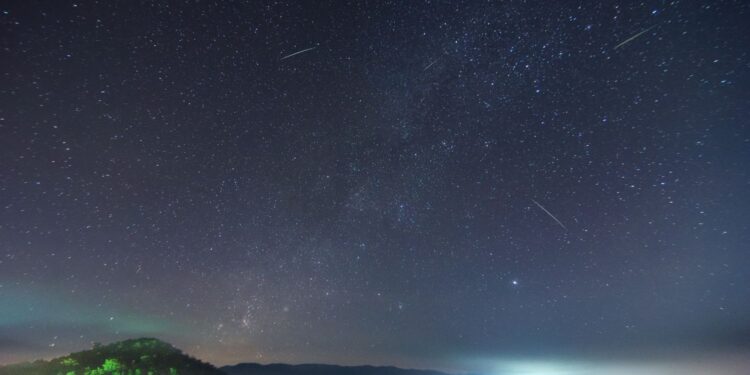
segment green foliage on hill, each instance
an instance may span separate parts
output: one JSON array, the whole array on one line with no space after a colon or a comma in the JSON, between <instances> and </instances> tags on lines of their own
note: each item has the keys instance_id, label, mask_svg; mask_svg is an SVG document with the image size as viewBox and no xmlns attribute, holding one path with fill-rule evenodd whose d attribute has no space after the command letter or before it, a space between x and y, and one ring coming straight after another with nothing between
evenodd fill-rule
<instances>
[{"instance_id":1,"label":"green foliage on hill","mask_svg":"<svg viewBox=\"0 0 750 375\"><path fill-rule=\"evenodd\" d=\"M188 356L169 344L153 338L143 338L123 341L103 346L97 344L93 349L75 353L48 361L41 360L33 362L0 367L0 375L223 375L223 373L211 365Z\"/></svg>"}]
</instances>

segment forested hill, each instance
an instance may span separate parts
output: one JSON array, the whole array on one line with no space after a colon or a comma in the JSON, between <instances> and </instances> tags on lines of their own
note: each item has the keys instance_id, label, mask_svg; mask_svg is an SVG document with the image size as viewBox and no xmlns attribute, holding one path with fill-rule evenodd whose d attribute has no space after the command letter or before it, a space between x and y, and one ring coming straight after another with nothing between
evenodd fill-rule
<instances>
[{"instance_id":1,"label":"forested hill","mask_svg":"<svg viewBox=\"0 0 750 375\"><path fill-rule=\"evenodd\" d=\"M167 343L154 338L142 338L123 341L101 346L97 345L90 350L73 353L67 356L57 358L47 361L40 360L29 363L23 363L0 367L0 375L224 375L221 371L210 364L202 362L183 353L178 349Z\"/></svg>"},{"instance_id":2,"label":"forested hill","mask_svg":"<svg viewBox=\"0 0 750 375\"><path fill-rule=\"evenodd\" d=\"M438 371L404 369L387 366L383 367L373 366L346 366L315 364L296 365L243 363L232 366L226 366L219 369L210 364L191 357L169 344L154 338L139 338L103 345L95 345L92 349L49 360L42 360L5 366L0 366L0 375L449 375Z\"/></svg>"}]
</instances>

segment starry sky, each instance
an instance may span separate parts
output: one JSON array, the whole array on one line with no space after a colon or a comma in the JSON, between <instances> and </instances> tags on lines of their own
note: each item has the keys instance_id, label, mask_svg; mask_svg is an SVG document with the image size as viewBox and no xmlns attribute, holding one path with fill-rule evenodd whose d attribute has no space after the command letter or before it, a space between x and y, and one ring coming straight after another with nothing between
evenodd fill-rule
<instances>
[{"instance_id":1,"label":"starry sky","mask_svg":"<svg viewBox=\"0 0 750 375\"><path fill-rule=\"evenodd\" d=\"M679 365L682 373L733 374L750 367L750 225L750 5L743 1L550 2L546 1L304 1L300 2L220 1L14 1L0 3L0 363L51 357L105 342L140 336L156 336L216 365L245 361L302 363L381 364L494 374L633 373L671 373Z\"/></svg>"}]
</instances>

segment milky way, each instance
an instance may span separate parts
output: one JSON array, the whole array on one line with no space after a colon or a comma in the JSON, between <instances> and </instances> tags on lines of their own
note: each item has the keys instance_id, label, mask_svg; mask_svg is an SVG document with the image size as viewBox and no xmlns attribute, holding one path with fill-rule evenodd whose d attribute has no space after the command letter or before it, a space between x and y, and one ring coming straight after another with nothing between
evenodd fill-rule
<instances>
[{"instance_id":1,"label":"milky way","mask_svg":"<svg viewBox=\"0 0 750 375\"><path fill-rule=\"evenodd\" d=\"M389 364L449 370L538 374L617 369L675 363L706 357L717 363L707 374L749 364L739 359L750 350L750 168L750 7L743 1L606 3L542 2L254 2L5 1L0 10L0 363L50 357L129 337L157 336L204 360L220 365L243 361Z\"/></svg>"}]
</instances>

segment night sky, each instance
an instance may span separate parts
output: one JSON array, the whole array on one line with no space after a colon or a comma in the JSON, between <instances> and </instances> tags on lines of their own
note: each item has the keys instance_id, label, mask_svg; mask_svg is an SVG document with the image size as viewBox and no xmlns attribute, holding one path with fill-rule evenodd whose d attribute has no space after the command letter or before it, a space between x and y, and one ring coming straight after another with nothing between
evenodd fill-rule
<instances>
[{"instance_id":1,"label":"night sky","mask_svg":"<svg viewBox=\"0 0 750 375\"><path fill-rule=\"evenodd\" d=\"M750 369L750 55L750 4L744 1L542 2L422 2L98 1L17 1L0 3L0 363L51 357L131 337L154 336L218 365L247 361L300 363L381 364L494 374L647 373L741 374Z\"/></svg>"}]
</instances>

